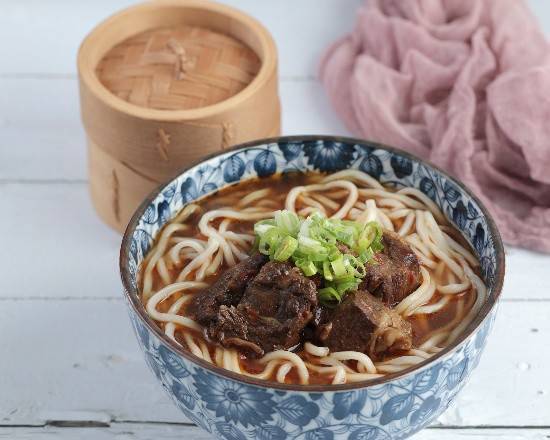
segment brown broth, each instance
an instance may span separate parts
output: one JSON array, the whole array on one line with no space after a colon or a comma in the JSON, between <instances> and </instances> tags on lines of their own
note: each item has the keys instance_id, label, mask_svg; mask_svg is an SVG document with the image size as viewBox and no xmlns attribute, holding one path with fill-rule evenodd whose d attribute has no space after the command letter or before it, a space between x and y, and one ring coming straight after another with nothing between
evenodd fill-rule
<instances>
[{"instance_id":1,"label":"brown broth","mask_svg":"<svg viewBox=\"0 0 550 440\"><path fill-rule=\"evenodd\" d=\"M275 188L282 201L293 187L315 183L321 179L322 175L312 174L291 173L268 178L248 180L218 191L195 202L202 208L201 212L205 212L224 207L234 207L244 197L252 192L266 188ZM432 333L447 326L455 320L458 301L463 300L465 305L463 314L470 309L475 299L474 289L470 289L466 292L458 295L454 295L447 305L438 312L428 315L416 315L406 318L412 325L413 333L413 343L416 347L429 338ZM197 226L202 213L195 213L185 222L192 227L181 233L175 233L174 237L182 236L199 238L204 239ZM241 367L251 373L258 373L262 371L264 366L256 359L247 357L241 353L240 358ZM240 232L252 232L254 222L240 221L232 221L231 231ZM466 248L471 249L460 233L449 225L445 225L446 231L458 242ZM310 370L310 384L325 384L330 383L326 376ZM165 286L155 268L153 272L153 292ZM166 312L178 297L175 295L170 299L158 305L158 311ZM209 284L215 282L222 272L228 268L223 264L218 271L204 280ZM286 383L300 383L297 374L293 368L286 377ZM172 281L176 278L182 267L168 267ZM186 348L186 342L176 329L175 338ZM213 358L216 346L214 342L206 341ZM436 292L430 303L434 303L441 299L442 295ZM400 227L404 219L400 219L393 222L396 229ZM307 354L300 349L296 353L307 359ZM281 202L277 209L284 209L284 202ZM435 280L444 285L446 280ZM185 316L186 312L184 307L180 313ZM164 328L164 323L158 324ZM215 226L220 225L213 222ZM142 267L146 265L145 261Z\"/></svg>"}]
</instances>

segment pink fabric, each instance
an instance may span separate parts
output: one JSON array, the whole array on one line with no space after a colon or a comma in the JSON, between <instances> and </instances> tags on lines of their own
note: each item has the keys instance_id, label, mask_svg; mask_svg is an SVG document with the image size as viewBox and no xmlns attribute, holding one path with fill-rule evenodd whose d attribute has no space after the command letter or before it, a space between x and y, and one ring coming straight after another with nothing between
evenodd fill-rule
<instances>
[{"instance_id":1,"label":"pink fabric","mask_svg":"<svg viewBox=\"0 0 550 440\"><path fill-rule=\"evenodd\" d=\"M361 9L353 32L333 45L324 56L321 67L321 78L334 106L351 131L362 137L402 148L431 161L447 170L468 185L491 210L506 243L550 253L550 48L523 0L368 0Z\"/></svg>"}]
</instances>

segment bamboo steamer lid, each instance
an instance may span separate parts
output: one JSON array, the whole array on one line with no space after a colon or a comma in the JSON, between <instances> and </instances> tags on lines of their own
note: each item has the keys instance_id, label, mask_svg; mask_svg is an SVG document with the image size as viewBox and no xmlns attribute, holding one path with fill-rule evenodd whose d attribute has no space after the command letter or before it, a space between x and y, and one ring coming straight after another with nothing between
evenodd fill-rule
<instances>
[{"instance_id":1,"label":"bamboo steamer lid","mask_svg":"<svg viewBox=\"0 0 550 440\"><path fill-rule=\"evenodd\" d=\"M202 0L161 0L132 7L112 16L95 28L83 42L78 57L82 118L86 131L89 154L90 191L93 203L100 217L115 229L122 231L136 208L150 191L188 165L204 156L242 142L280 134L280 109L277 85L277 55L273 40L265 28L252 18L230 7Z\"/></svg>"},{"instance_id":2,"label":"bamboo steamer lid","mask_svg":"<svg viewBox=\"0 0 550 440\"><path fill-rule=\"evenodd\" d=\"M112 48L101 60L96 70L99 78L103 85L118 97L136 105L164 110L180 110L197 108L215 104L227 99L243 90L256 76L261 65L259 57L253 50L237 39L206 28L197 26L179 25L179 26L150 30L129 38Z\"/></svg>"}]
</instances>

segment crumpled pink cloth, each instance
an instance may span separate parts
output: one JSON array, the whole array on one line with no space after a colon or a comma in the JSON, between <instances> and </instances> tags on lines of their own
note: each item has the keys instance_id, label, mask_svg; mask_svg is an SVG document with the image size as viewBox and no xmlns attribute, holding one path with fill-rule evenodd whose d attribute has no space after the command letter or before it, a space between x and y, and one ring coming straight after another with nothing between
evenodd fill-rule
<instances>
[{"instance_id":1,"label":"crumpled pink cloth","mask_svg":"<svg viewBox=\"0 0 550 440\"><path fill-rule=\"evenodd\" d=\"M523 0L368 0L361 9L353 32L330 47L322 60L320 76L334 106L352 132L363 137L405 149L442 167L464 182L475 192L494 215L506 243L550 253L550 47Z\"/></svg>"}]
</instances>

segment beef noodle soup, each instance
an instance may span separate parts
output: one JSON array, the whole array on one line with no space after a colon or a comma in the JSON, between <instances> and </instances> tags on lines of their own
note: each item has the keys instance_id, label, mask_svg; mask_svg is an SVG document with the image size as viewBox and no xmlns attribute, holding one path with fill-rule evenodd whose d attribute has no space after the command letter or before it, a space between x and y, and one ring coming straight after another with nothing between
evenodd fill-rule
<instances>
[{"instance_id":1,"label":"beef noodle soup","mask_svg":"<svg viewBox=\"0 0 550 440\"><path fill-rule=\"evenodd\" d=\"M139 283L142 300L147 312L168 337L199 358L231 371L256 378L284 383L317 384L340 384L367 380L403 370L427 359L454 341L478 313L486 297L486 288L479 276L479 264L458 231L449 224L440 210L429 198L415 188L389 189L361 171L346 170L328 176L292 174L242 182L187 205L159 232L154 245L141 266Z\"/></svg>"}]
</instances>

